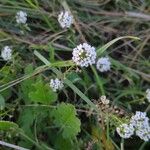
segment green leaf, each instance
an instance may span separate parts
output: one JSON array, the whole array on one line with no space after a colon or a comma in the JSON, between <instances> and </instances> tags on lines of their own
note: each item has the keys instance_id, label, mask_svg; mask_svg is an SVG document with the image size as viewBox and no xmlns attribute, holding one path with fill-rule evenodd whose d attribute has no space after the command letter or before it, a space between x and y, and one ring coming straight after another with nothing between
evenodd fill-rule
<instances>
[{"instance_id":1,"label":"green leaf","mask_svg":"<svg viewBox=\"0 0 150 150\"><path fill-rule=\"evenodd\" d=\"M32 130L33 123L35 119L35 114L32 108L27 108L23 109L23 110L20 114L18 121L18 123L21 128L22 129L23 129L26 134L30 137L33 137Z\"/></svg>"},{"instance_id":2,"label":"green leaf","mask_svg":"<svg viewBox=\"0 0 150 150\"><path fill-rule=\"evenodd\" d=\"M65 139L60 135L59 135L57 136L56 137L56 138L54 142L55 142L55 149L58 150L63 150L61 149L66 150L73 150L77 149L77 145L73 142L71 140Z\"/></svg>"},{"instance_id":3,"label":"green leaf","mask_svg":"<svg viewBox=\"0 0 150 150\"><path fill-rule=\"evenodd\" d=\"M57 99L57 94L54 92L52 90L49 86L50 85L45 84L42 79L39 79L35 82L37 83L31 84L33 85L33 89L32 90L29 94L29 97L31 101L35 102L39 102L43 104L50 104L56 101Z\"/></svg>"},{"instance_id":4,"label":"green leaf","mask_svg":"<svg viewBox=\"0 0 150 150\"><path fill-rule=\"evenodd\" d=\"M18 125L13 122L7 121L0 121L0 130L4 130L2 131L7 130L14 129L18 128Z\"/></svg>"},{"instance_id":5,"label":"green leaf","mask_svg":"<svg viewBox=\"0 0 150 150\"><path fill-rule=\"evenodd\" d=\"M72 72L68 74L67 77L72 83L78 82L82 83L83 82L79 75L77 73L73 72Z\"/></svg>"},{"instance_id":6,"label":"green leaf","mask_svg":"<svg viewBox=\"0 0 150 150\"><path fill-rule=\"evenodd\" d=\"M71 139L76 137L76 136L80 131L80 127L81 123L79 119L75 116L77 115L75 107L71 104L69 104L61 103L61 105L60 103L54 111L53 109L52 115L54 118L54 124L61 129L59 130L63 132L62 133L63 138L67 139Z\"/></svg>"},{"instance_id":7,"label":"green leaf","mask_svg":"<svg viewBox=\"0 0 150 150\"><path fill-rule=\"evenodd\" d=\"M0 94L0 109L4 109L5 105L5 101L3 96Z\"/></svg>"}]
</instances>

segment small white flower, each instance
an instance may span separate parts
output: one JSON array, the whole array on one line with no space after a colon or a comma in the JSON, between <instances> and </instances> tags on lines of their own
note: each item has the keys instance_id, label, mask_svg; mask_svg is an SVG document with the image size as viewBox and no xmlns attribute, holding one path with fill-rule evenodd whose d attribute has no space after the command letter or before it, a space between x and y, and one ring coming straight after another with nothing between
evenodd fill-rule
<instances>
[{"instance_id":1,"label":"small white flower","mask_svg":"<svg viewBox=\"0 0 150 150\"><path fill-rule=\"evenodd\" d=\"M150 139L150 126L148 125L145 125L141 126L141 127L136 129L136 135L138 136L145 141L149 141Z\"/></svg>"},{"instance_id":2,"label":"small white flower","mask_svg":"<svg viewBox=\"0 0 150 150\"><path fill-rule=\"evenodd\" d=\"M100 58L99 58L96 64L97 69L101 72L105 72L111 69L110 68L111 63L108 57L102 57Z\"/></svg>"},{"instance_id":3,"label":"small white flower","mask_svg":"<svg viewBox=\"0 0 150 150\"><path fill-rule=\"evenodd\" d=\"M119 135L124 138L129 138L134 132L135 130L135 134L141 138L141 139L145 141L149 141L150 139L150 128L149 119L146 114L146 112L144 112L136 111L135 115L132 116L130 120L130 124L129 125L125 124L123 124L116 129Z\"/></svg>"},{"instance_id":4,"label":"small white flower","mask_svg":"<svg viewBox=\"0 0 150 150\"><path fill-rule=\"evenodd\" d=\"M51 79L50 82L50 86L55 93L57 90L61 90L64 86L62 81L57 78L55 79Z\"/></svg>"},{"instance_id":5,"label":"small white flower","mask_svg":"<svg viewBox=\"0 0 150 150\"><path fill-rule=\"evenodd\" d=\"M67 11L63 12L61 12L58 16L58 21L61 27L64 28L69 28L73 22L73 16Z\"/></svg>"},{"instance_id":6,"label":"small white flower","mask_svg":"<svg viewBox=\"0 0 150 150\"><path fill-rule=\"evenodd\" d=\"M96 56L96 52L94 47L89 45L90 44L84 43L77 46L77 47L73 49L73 54L72 52L73 56L72 59L76 64L77 65L81 67L88 67L90 65L95 64Z\"/></svg>"},{"instance_id":7,"label":"small white flower","mask_svg":"<svg viewBox=\"0 0 150 150\"><path fill-rule=\"evenodd\" d=\"M23 11L18 11L16 15L16 22L19 24L25 24L27 20L27 13Z\"/></svg>"},{"instance_id":8,"label":"small white flower","mask_svg":"<svg viewBox=\"0 0 150 150\"><path fill-rule=\"evenodd\" d=\"M146 112L144 112L136 111L136 114L132 116L130 120L130 124L132 124L136 129L141 127L144 126L148 125L149 123L149 119L146 115Z\"/></svg>"},{"instance_id":9,"label":"small white flower","mask_svg":"<svg viewBox=\"0 0 150 150\"><path fill-rule=\"evenodd\" d=\"M110 104L109 103L109 100L107 99L105 95L102 95L100 98L101 102L106 105Z\"/></svg>"},{"instance_id":10,"label":"small white flower","mask_svg":"<svg viewBox=\"0 0 150 150\"><path fill-rule=\"evenodd\" d=\"M1 57L6 61L11 59L12 57L12 50L9 46L6 46L2 49L1 53Z\"/></svg>"},{"instance_id":11,"label":"small white flower","mask_svg":"<svg viewBox=\"0 0 150 150\"><path fill-rule=\"evenodd\" d=\"M136 135L138 136L145 141L148 141L150 138L150 132L149 119L146 114L146 112L144 112L136 111L136 114L135 115L131 117L130 124L132 124L134 126Z\"/></svg>"},{"instance_id":12,"label":"small white flower","mask_svg":"<svg viewBox=\"0 0 150 150\"><path fill-rule=\"evenodd\" d=\"M123 123L125 124L123 124L116 128L117 133L123 138L130 138L134 133L134 129L132 125L130 125Z\"/></svg>"},{"instance_id":13,"label":"small white flower","mask_svg":"<svg viewBox=\"0 0 150 150\"><path fill-rule=\"evenodd\" d=\"M149 103L150 103L150 89L147 89L146 92L146 97Z\"/></svg>"}]
</instances>

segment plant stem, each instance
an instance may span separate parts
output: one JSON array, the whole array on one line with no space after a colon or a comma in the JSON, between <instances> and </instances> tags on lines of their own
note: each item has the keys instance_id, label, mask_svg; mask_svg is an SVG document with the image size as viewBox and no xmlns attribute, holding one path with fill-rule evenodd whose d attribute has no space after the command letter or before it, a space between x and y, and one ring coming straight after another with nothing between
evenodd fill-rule
<instances>
[{"instance_id":1,"label":"plant stem","mask_svg":"<svg viewBox=\"0 0 150 150\"><path fill-rule=\"evenodd\" d=\"M96 78L96 80L98 83L99 88L101 93L101 95L105 95L105 93L102 82L101 81L95 68L96 67L91 66L93 72Z\"/></svg>"},{"instance_id":2,"label":"plant stem","mask_svg":"<svg viewBox=\"0 0 150 150\"><path fill-rule=\"evenodd\" d=\"M16 145L12 144L2 141L0 141L0 145L1 145L12 148L16 150L30 150Z\"/></svg>"},{"instance_id":3,"label":"plant stem","mask_svg":"<svg viewBox=\"0 0 150 150\"><path fill-rule=\"evenodd\" d=\"M122 137L121 142L121 150L124 150L124 139Z\"/></svg>"}]
</instances>

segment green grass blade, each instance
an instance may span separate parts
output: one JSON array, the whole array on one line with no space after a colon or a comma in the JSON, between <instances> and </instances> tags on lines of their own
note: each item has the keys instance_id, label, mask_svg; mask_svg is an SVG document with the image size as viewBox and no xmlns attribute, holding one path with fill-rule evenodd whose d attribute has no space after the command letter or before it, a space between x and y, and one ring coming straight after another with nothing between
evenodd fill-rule
<instances>
[{"instance_id":1,"label":"green grass blade","mask_svg":"<svg viewBox=\"0 0 150 150\"><path fill-rule=\"evenodd\" d=\"M122 36L124 37L120 37L113 40L109 42L97 50L97 56L101 55L103 53L112 45L116 42L122 39L129 38L129 39L140 40L140 38L132 36Z\"/></svg>"}]
</instances>

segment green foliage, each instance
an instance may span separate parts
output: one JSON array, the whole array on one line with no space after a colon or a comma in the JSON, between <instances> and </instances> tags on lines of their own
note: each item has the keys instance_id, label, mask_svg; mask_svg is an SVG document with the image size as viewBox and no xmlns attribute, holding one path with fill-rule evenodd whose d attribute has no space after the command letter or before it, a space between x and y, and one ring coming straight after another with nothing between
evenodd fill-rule
<instances>
[{"instance_id":1,"label":"green foliage","mask_svg":"<svg viewBox=\"0 0 150 150\"><path fill-rule=\"evenodd\" d=\"M19 117L18 122L18 123L20 127L29 138L33 140L36 138L34 137L38 135L37 134L44 132L44 128L46 127L47 123L45 120L48 120L49 111L51 111L47 108L40 107L36 106L38 107L27 107L22 110ZM33 143L31 143L31 140L27 141L25 141L23 140L18 143L22 145L20 146L29 147L27 148L31 149L33 145Z\"/></svg>"},{"instance_id":2,"label":"green foliage","mask_svg":"<svg viewBox=\"0 0 150 150\"><path fill-rule=\"evenodd\" d=\"M1 85L2 83L6 83L10 81L13 77L12 73L11 72L11 66L3 66L5 67L1 68L0 73L0 81Z\"/></svg>"},{"instance_id":3,"label":"green foliage","mask_svg":"<svg viewBox=\"0 0 150 150\"><path fill-rule=\"evenodd\" d=\"M32 129L33 123L35 119L35 114L32 108L25 108L27 109L23 109L23 110L20 114L18 121L18 123L20 126L28 136L33 137Z\"/></svg>"},{"instance_id":4,"label":"green foliage","mask_svg":"<svg viewBox=\"0 0 150 150\"><path fill-rule=\"evenodd\" d=\"M55 149L59 150L63 150L61 149L66 150L76 150L77 149L77 145L75 145L75 143L68 139L65 139L61 136L63 135L58 135L56 139L55 140Z\"/></svg>"},{"instance_id":5,"label":"green foliage","mask_svg":"<svg viewBox=\"0 0 150 150\"><path fill-rule=\"evenodd\" d=\"M5 84L12 80L13 79L13 75L11 71L11 66L4 66L0 71L0 85ZM6 100L11 97L11 89L8 89L2 92L1 93L1 94Z\"/></svg>"},{"instance_id":6,"label":"green foliage","mask_svg":"<svg viewBox=\"0 0 150 150\"><path fill-rule=\"evenodd\" d=\"M29 94L29 97L31 101L38 103L38 102L44 104L50 104L56 101L57 99L57 94L54 92L52 90L49 86L50 85L45 84L43 80L40 78L41 79L37 79L37 81L33 84L32 85L33 87Z\"/></svg>"},{"instance_id":7,"label":"green foliage","mask_svg":"<svg viewBox=\"0 0 150 150\"><path fill-rule=\"evenodd\" d=\"M108 149L110 150L123 148L124 144L133 149L146 149L145 145L149 146L148 143L141 144L141 140L132 138L135 142L125 142L120 143L119 138L116 134L116 126L128 121L133 112L139 110L148 112L150 107L146 98L146 91L149 87L150 76L149 45L149 32L150 25L149 21L148 8L150 2L142 0L138 1L119 0L111 1L100 1L94 0L87 3L87 0L27 0L23 1L19 0L0 0L0 49L7 45L11 47L13 51L11 60L5 62L1 56L0 58L0 116L1 120L12 120L15 122L5 121L0 121L0 139L33 150L51 150L51 147L57 150L100 149ZM72 50L79 44L86 41L91 45L95 47L97 52L97 58L105 56L109 56L111 63L111 70L103 73L97 71L95 64L91 67L77 67L72 60ZM109 113L108 116L104 113L99 119L99 108L102 109L103 105L100 105L98 99L102 95L106 95L110 101L110 105L113 104L119 107L123 106L125 112L125 116ZM62 9L67 10L73 13L75 21L71 28L62 29L59 24L57 17ZM57 77L63 80L65 87L62 91L57 94L48 85L51 78ZM18 10L26 11L27 15L27 24L17 24L15 16ZM79 118L77 117L76 106L79 110ZM113 111L118 112L118 107ZM133 36L139 36L140 40ZM80 117L82 120L82 127L81 126ZM83 131L77 136L81 129ZM16 130L19 126L19 130Z\"/></svg>"},{"instance_id":8,"label":"green foliage","mask_svg":"<svg viewBox=\"0 0 150 150\"><path fill-rule=\"evenodd\" d=\"M53 109L52 115L54 118L54 124L61 129L59 130L63 132L62 133L63 138L68 139L70 139L75 138L80 131L80 127L81 123L79 119L76 116L76 111L75 107L71 104L69 104L61 103L61 105L60 103L54 111Z\"/></svg>"},{"instance_id":9,"label":"green foliage","mask_svg":"<svg viewBox=\"0 0 150 150\"><path fill-rule=\"evenodd\" d=\"M33 88L32 85L34 83L34 79L32 78L30 78L26 80L21 83L21 86L22 96L26 104L28 102L29 103L30 102L29 99L29 95L28 95L30 91L32 91ZM30 64L25 68L24 72L26 76L27 75L33 72L33 66L34 65Z\"/></svg>"}]
</instances>

